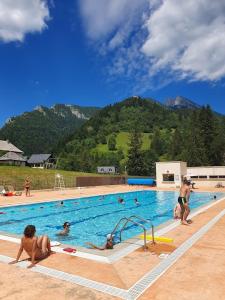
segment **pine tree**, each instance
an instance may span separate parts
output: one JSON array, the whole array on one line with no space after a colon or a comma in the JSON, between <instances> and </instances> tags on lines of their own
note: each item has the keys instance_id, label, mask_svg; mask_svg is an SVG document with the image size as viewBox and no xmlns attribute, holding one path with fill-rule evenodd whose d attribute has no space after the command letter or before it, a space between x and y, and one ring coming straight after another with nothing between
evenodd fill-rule
<instances>
[{"instance_id":1,"label":"pine tree","mask_svg":"<svg viewBox=\"0 0 225 300\"><path fill-rule=\"evenodd\" d=\"M155 152L158 156L162 155L164 152L164 146L161 136L159 128L155 128L155 130L154 130L151 142L151 150Z\"/></svg>"},{"instance_id":2,"label":"pine tree","mask_svg":"<svg viewBox=\"0 0 225 300\"><path fill-rule=\"evenodd\" d=\"M177 128L174 132L172 136L171 143L169 149L169 156L170 156L172 160L180 160L181 158L182 151L184 150L183 139L181 131Z\"/></svg>"},{"instance_id":3,"label":"pine tree","mask_svg":"<svg viewBox=\"0 0 225 300\"><path fill-rule=\"evenodd\" d=\"M213 113L208 105L200 110L199 117L199 127L201 138L203 142L205 151L206 160L206 164L208 165L212 165L214 158L213 160L214 153L213 155L212 145L215 135L214 136L215 130L215 123L214 125L215 119Z\"/></svg>"},{"instance_id":4,"label":"pine tree","mask_svg":"<svg viewBox=\"0 0 225 300\"><path fill-rule=\"evenodd\" d=\"M199 115L197 111L194 111L191 116L190 121L184 133L184 148L181 154L181 159L188 162L188 166L199 166L204 165L207 163L207 159L205 151L204 145L199 127Z\"/></svg>"},{"instance_id":5,"label":"pine tree","mask_svg":"<svg viewBox=\"0 0 225 300\"><path fill-rule=\"evenodd\" d=\"M130 135L130 140L128 154L127 166L127 170L129 175L143 175L144 171L144 160L143 155L141 150L142 142L142 136L140 132L136 130L134 130Z\"/></svg>"},{"instance_id":6,"label":"pine tree","mask_svg":"<svg viewBox=\"0 0 225 300\"><path fill-rule=\"evenodd\" d=\"M110 150L111 151L116 150L116 140L115 135L111 135L108 140L108 150Z\"/></svg>"}]
</instances>

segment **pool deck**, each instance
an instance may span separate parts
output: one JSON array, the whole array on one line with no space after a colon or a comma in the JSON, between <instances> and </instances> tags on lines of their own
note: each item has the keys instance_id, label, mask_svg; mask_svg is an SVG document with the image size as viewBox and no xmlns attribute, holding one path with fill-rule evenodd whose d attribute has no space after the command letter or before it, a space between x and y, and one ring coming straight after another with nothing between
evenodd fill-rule
<instances>
[{"instance_id":1,"label":"pool deck","mask_svg":"<svg viewBox=\"0 0 225 300\"><path fill-rule=\"evenodd\" d=\"M127 255L111 263L104 263L62 253L56 253L41 262L31 270L26 270L23 265L10 265L6 264L7 259L15 258L18 248L18 244L8 241L0 240L0 299L56 299L103 299L154 299L158 300L171 299L211 299L216 300L222 299L225 292L224 278L225 272L225 235L224 230L225 216L221 215L216 219L225 209L225 199L213 203L210 207L193 217L193 223L189 226L178 225L169 230L166 236L173 238L175 243L169 244L158 243L154 245L150 244L146 252L140 247ZM49 191L33 192L31 197L0 197L0 207L10 205L48 201L53 199L57 200L80 197L138 190L151 190L151 188L134 186L130 187L124 186L109 186L70 190L60 191ZM184 244L187 248L183 254L166 268L152 281L148 278L157 268L166 263L172 255L182 249ZM195 191L225 192L225 189L199 189ZM215 222L201 234L203 228L215 219ZM197 237L191 246L189 240L195 236ZM78 284L81 279L85 279L82 283ZM53 272L47 275L47 270ZM59 272L64 272L62 278ZM144 284L143 277L147 278ZM165 254L171 254L167 258ZM24 255L23 260L28 256Z\"/></svg>"}]
</instances>

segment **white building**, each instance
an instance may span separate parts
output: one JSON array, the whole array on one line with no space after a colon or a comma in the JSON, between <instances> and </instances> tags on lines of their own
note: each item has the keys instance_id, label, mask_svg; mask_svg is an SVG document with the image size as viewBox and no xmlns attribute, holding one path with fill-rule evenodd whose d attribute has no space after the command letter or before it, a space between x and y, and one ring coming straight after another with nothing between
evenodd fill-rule
<instances>
[{"instance_id":1,"label":"white building","mask_svg":"<svg viewBox=\"0 0 225 300\"><path fill-rule=\"evenodd\" d=\"M168 162L157 162L156 165L156 177L157 187L178 187L180 186L184 176L187 174L187 164L186 162L178 161L172 161Z\"/></svg>"},{"instance_id":2,"label":"white building","mask_svg":"<svg viewBox=\"0 0 225 300\"><path fill-rule=\"evenodd\" d=\"M225 166L211 166L191 167L187 167L187 162L177 161L172 161L168 162L156 162L156 181L158 187L180 187L182 181L184 177L191 179L191 181L195 183L195 187L203 187L207 186L208 187L225 186Z\"/></svg>"},{"instance_id":3,"label":"white building","mask_svg":"<svg viewBox=\"0 0 225 300\"><path fill-rule=\"evenodd\" d=\"M193 181L191 182L195 182L196 186L208 186L212 187L221 186L225 186L225 166L203 166L199 167L188 167L187 170L187 177L188 177Z\"/></svg>"}]
</instances>

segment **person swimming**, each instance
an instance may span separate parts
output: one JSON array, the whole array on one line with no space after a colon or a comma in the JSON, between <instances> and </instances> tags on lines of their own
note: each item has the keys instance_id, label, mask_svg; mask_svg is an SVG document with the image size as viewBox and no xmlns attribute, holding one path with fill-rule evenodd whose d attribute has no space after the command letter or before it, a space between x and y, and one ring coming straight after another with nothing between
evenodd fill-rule
<instances>
[{"instance_id":1,"label":"person swimming","mask_svg":"<svg viewBox=\"0 0 225 300\"><path fill-rule=\"evenodd\" d=\"M125 204L125 202L123 198L119 197L118 199L118 203L123 204Z\"/></svg>"},{"instance_id":2,"label":"person swimming","mask_svg":"<svg viewBox=\"0 0 225 300\"><path fill-rule=\"evenodd\" d=\"M134 202L136 205L140 205L140 204L137 198L136 199L135 197Z\"/></svg>"},{"instance_id":3,"label":"person swimming","mask_svg":"<svg viewBox=\"0 0 225 300\"><path fill-rule=\"evenodd\" d=\"M93 249L101 250L112 249L113 249L114 243L114 235L110 234L108 234L106 238L106 242L102 247L98 246L97 246L94 244L87 242L86 244Z\"/></svg>"},{"instance_id":4,"label":"person swimming","mask_svg":"<svg viewBox=\"0 0 225 300\"><path fill-rule=\"evenodd\" d=\"M70 223L69 222L65 222L63 225L63 230L57 233L56 235L64 236L69 234L70 230Z\"/></svg>"}]
</instances>

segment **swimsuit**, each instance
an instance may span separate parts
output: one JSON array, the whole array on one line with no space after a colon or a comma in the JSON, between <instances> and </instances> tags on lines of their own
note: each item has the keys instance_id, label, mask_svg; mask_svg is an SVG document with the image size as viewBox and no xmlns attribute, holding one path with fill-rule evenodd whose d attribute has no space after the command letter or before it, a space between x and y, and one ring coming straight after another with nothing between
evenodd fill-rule
<instances>
[{"instance_id":1,"label":"swimsuit","mask_svg":"<svg viewBox=\"0 0 225 300\"><path fill-rule=\"evenodd\" d=\"M186 197L180 197L179 195L178 199L178 203L181 205L185 205L183 204L187 203Z\"/></svg>"}]
</instances>

